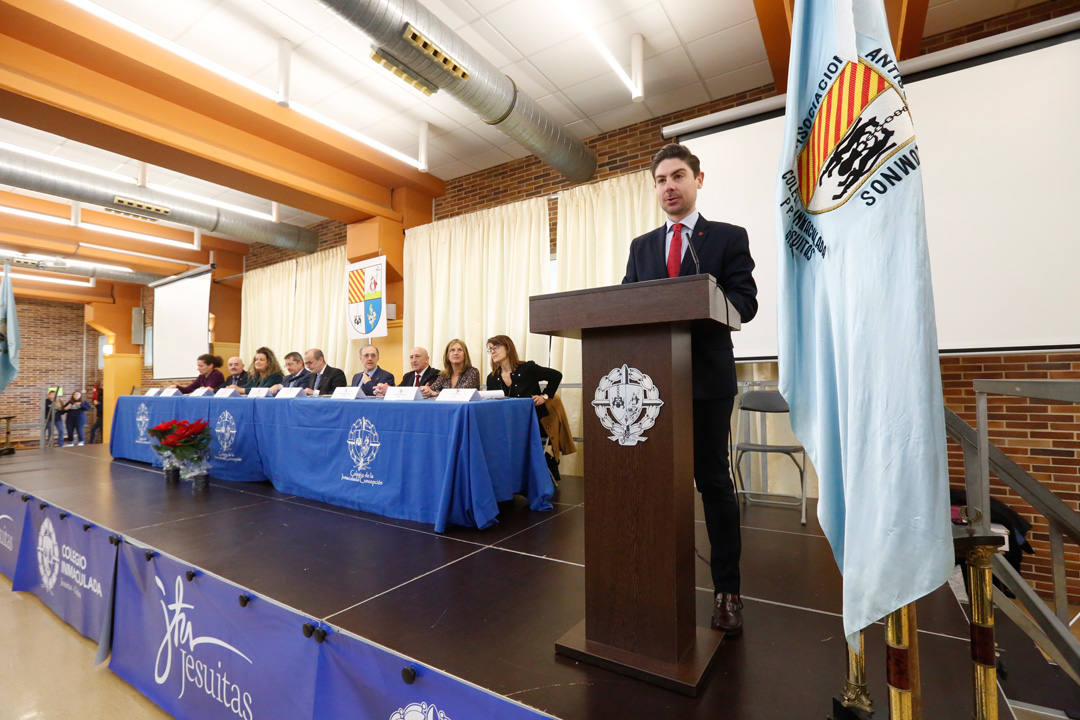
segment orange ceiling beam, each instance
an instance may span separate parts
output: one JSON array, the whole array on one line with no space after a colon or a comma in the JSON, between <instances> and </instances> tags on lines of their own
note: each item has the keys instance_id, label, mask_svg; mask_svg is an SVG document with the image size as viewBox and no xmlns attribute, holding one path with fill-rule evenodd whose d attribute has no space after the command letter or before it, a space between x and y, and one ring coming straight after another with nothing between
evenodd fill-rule
<instances>
[{"instance_id":1,"label":"orange ceiling beam","mask_svg":"<svg viewBox=\"0 0 1080 720\"><path fill-rule=\"evenodd\" d=\"M793 0L754 0L755 9L777 91L786 92L793 13ZM920 50L929 0L884 0L893 46L899 60L917 56Z\"/></svg>"},{"instance_id":2,"label":"orange ceiling beam","mask_svg":"<svg viewBox=\"0 0 1080 720\"><path fill-rule=\"evenodd\" d=\"M375 216L401 221L398 213L390 207L390 191L396 187L410 187L434 197L446 191L442 181L346 137L273 102L59 0L0 0L0 113L11 120L346 222L353 222Z\"/></svg>"}]
</instances>

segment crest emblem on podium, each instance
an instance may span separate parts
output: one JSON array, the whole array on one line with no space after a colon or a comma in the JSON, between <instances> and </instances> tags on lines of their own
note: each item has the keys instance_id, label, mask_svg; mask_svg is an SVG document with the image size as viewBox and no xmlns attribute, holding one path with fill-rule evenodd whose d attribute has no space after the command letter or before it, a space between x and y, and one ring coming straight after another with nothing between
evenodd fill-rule
<instances>
[{"instance_id":1,"label":"crest emblem on podium","mask_svg":"<svg viewBox=\"0 0 1080 720\"><path fill-rule=\"evenodd\" d=\"M374 425L366 418L360 418L353 423L348 435L347 442L350 456L357 470L367 470L374 461L381 445L379 437Z\"/></svg>"},{"instance_id":2,"label":"crest emblem on podium","mask_svg":"<svg viewBox=\"0 0 1080 720\"><path fill-rule=\"evenodd\" d=\"M659 397L659 391L647 374L623 364L620 368L614 368L603 377L597 387L591 404L604 428L611 433L608 439L624 446L632 446L647 439L643 433L654 426L663 402Z\"/></svg>"}]
</instances>

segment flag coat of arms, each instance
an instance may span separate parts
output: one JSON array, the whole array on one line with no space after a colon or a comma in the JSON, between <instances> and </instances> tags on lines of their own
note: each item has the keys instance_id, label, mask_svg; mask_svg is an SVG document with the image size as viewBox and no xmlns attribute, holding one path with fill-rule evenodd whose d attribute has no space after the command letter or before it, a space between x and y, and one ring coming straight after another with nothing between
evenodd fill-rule
<instances>
[{"instance_id":1,"label":"flag coat of arms","mask_svg":"<svg viewBox=\"0 0 1080 720\"><path fill-rule=\"evenodd\" d=\"M383 298L383 286L386 275L386 256L379 257L348 265L346 271L347 321L349 336L356 339L386 336L388 331Z\"/></svg>"},{"instance_id":2,"label":"flag coat of arms","mask_svg":"<svg viewBox=\"0 0 1080 720\"><path fill-rule=\"evenodd\" d=\"M852 642L859 630L944 584L953 566L943 406L919 156L914 125L892 48L882 0L796 0L793 22L785 132L777 189L778 245L778 322L780 389L790 405L793 429L809 453L819 477L818 516L843 576L844 632Z\"/></svg>"},{"instance_id":3,"label":"flag coat of arms","mask_svg":"<svg viewBox=\"0 0 1080 720\"><path fill-rule=\"evenodd\" d=\"M5 264L0 295L0 391L4 390L17 376L19 371L20 335L12 283L9 272L9 266Z\"/></svg>"}]
</instances>

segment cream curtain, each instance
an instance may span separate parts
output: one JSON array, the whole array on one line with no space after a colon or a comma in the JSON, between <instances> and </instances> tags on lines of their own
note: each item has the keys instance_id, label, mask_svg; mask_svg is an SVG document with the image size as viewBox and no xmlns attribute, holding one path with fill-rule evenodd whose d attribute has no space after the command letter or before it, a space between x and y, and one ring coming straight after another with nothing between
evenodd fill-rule
<instances>
[{"instance_id":1,"label":"cream curtain","mask_svg":"<svg viewBox=\"0 0 1080 720\"><path fill-rule=\"evenodd\" d=\"M485 351L485 340L492 335L505 334L513 339L520 357L548 365L548 337L528 333L528 296L543 293L550 259L547 199L535 198L407 229L404 247L404 289L403 352L419 345L430 350L433 365L441 368L444 346L455 337L465 341L473 363L485 377L490 370Z\"/></svg>"},{"instance_id":2,"label":"cream curtain","mask_svg":"<svg viewBox=\"0 0 1080 720\"><path fill-rule=\"evenodd\" d=\"M577 187L558 193L556 274L554 292L559 292L618 284L624 275L630 244L633 238L661 225L665 218L657 203L650 171L642 171L591 184ZM560 392L574 435L579 438L582 433L581 415L599 378L591 378L583 383L581 372L581 341L555 337L551 343L551 365L564 373L564 383L584 384L584 388L566 388ZM566 474L582 474L583 452L566 457L560 467Z\"/></svg>"},{"instance_id":3,"label":"cream curtain","mask_svg":"<svg viewBox=\"0 0 1080 720\"><path fill-rule=\"evenodd\" d=\"M246 363L250 363L256 348L265 345L273 350L283 365L283 356L290 351L304 352L313 347L321 348L331 366L343 368L349 378L359 367L359 342L348 339L345 321L344 269L346 264L345 245L248 272L245 276L242 294L241 354Z\"/></svg>"}]
</instances>

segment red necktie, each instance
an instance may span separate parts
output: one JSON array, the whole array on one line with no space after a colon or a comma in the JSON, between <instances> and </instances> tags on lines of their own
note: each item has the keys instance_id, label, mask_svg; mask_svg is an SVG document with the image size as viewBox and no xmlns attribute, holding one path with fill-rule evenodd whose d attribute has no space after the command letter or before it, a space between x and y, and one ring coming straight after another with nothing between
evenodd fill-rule
<instances>
[{"instance_id":1,"label":"red necktie","mask_svg":"<svg viewBox=\"0 0 1080 720\"><path fill-rule=\"evenodd\" d=\"M668 276L673 278L678 276L682 258L682 248L681 223L675 223L673 226L673 233L670 245L667 261L667 266Z\"/></svg>"},{"instance_id":2,"label":"red necktie","mask_svg":"<svg viewBox=\"0 0 1080 720\"><path fill-rule=\"evenodd\" d=\"M421 374L420 372L415 372L414 387L418 387L420 386L420 382Z\"/></svg>"}]
</instances>

